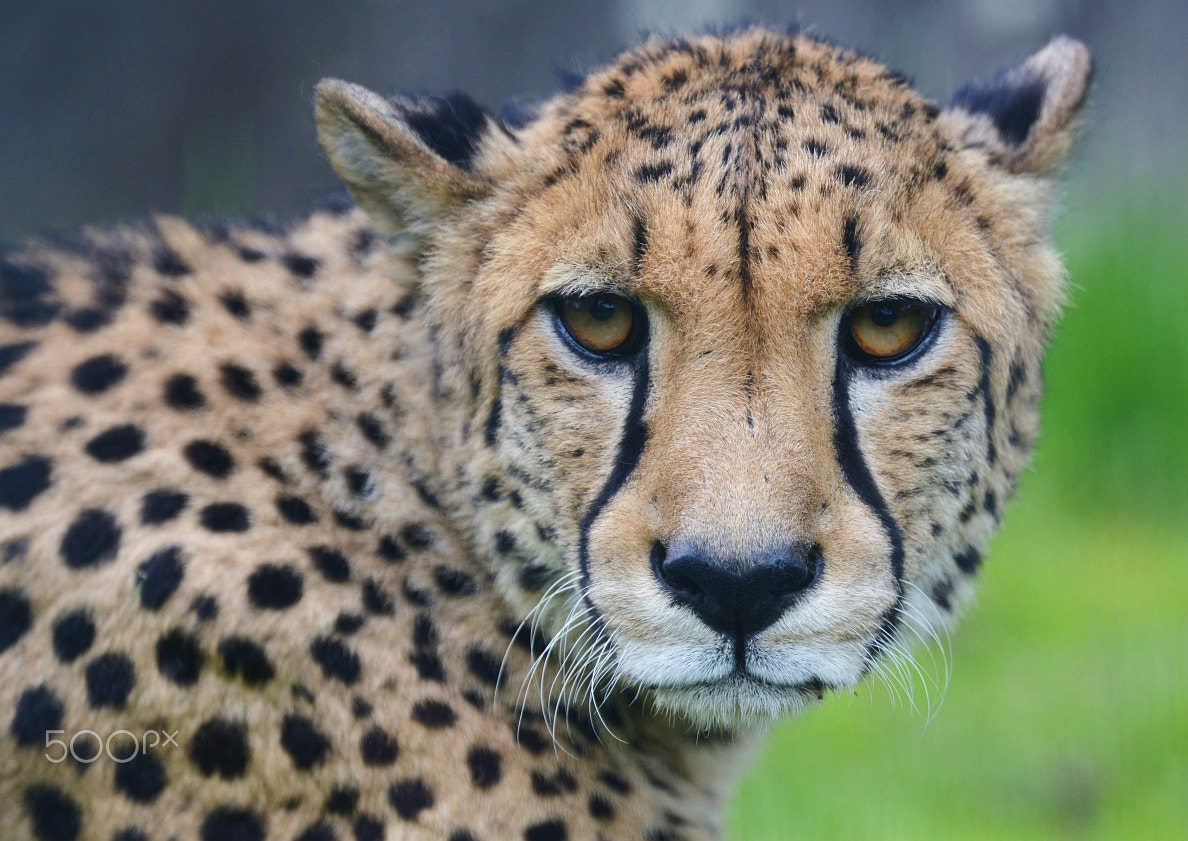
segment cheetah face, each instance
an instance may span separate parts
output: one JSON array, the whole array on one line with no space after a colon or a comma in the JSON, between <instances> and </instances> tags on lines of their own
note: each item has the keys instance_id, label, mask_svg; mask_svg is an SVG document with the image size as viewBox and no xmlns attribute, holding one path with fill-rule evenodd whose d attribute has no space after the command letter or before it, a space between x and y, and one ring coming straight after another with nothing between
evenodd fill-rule
<instances>
[{"instance_id":1,"label":"cheetah face","mask_svg":"<svg viewBox=\"0 0 1188 841\"><path fill-rule=\"evenodd\" d=\"M459 450L457 504L495 568L515 613L542 631L563 667L560 690L589 698L621 685L700 727L733 726L799 709L827 689L853 686L904 638L935 633L967 596L981 553L1037 431L1038 361L1059 301L1062 270L1042 230L1049 171L1065 147L1087 83L1088 59L1082 46L1061 38L1014 70L960 91L942 112L876 63L809 39L751 31L690 42L652 42L545 106L534 121L514 129L463 100L386 100L339 82L323 86L319 102L322 137L340 173L370 212L418 238L442 373L443 451Z\"/></svg>"}]
</instances>

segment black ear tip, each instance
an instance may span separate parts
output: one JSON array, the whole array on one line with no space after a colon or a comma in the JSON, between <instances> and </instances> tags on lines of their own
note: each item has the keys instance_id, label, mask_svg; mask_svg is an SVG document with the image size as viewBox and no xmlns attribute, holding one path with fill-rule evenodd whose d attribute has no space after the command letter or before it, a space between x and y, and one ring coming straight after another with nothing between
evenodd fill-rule
<instances>
[{"instance_id":1,"label":"black ear tip","mask_svg":"<svg viewBox=\"0 0 1188 841\"><path fill-rule=\"evenodd\" d=\"M425 145L446 161L464 170L470 170L490 114L465 93L455 92L443 97L435 96L403 97L393 100L393 104L403 115L407 125Z\"/></svg>"}]
</instances>

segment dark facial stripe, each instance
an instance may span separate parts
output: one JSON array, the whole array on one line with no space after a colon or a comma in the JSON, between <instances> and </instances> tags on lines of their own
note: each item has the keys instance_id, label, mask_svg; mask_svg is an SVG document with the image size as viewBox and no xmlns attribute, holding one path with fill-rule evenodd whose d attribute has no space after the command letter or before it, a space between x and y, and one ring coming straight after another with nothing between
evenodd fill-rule
<instances>
[{"instance_id":1,"label":"dark facial stripe","mask_svg":"<svg viewBox=\"0 0 1188 841\"><path fill-rule=\"evenodd\" d=\"M589 576L589 531L605 506L623 486L638 464L647 441L648 429L643 419L644 410L650 388L650 379L645 336L645 348L638 357L633 370L634 380L632 399L624 425L614 468L599 494L588 510L581 523L579 554L580 571L583 596L592 610L594 609L586 594Z\"/></svg>"},{"instance_id":2,"label":"dark facial stripe","mask_svg":"<svg viewBox=\"0 0 1188 841\"><path fill-rule=\"evenodd\" d=\"M863 458L858 435L849 403L849 383L854 369L846 362L839 339L835 376L833 384L834 443L836 455L846 481L863 502L878 518L891 545L891 567L897 590L896 602L883 616L880 630L868 651L867 669L879 653L887 648L894 639L904 598L903 575L904 552L901 532Z\"/></svg>"},{"instance_id":3,"label":"dark facial stripe","mask_svg":"<svg viewBox=\"0 0 1188 841\"><path fill-rule=\"evenodd\" d=\"M646 224L641 216L636 216L633 221L633 257L634 271L638 274L648 247L648 237Z\"/></svg>"},{"instance_id":4,"label":"dark facial stripe","mask_svg":"<svg viewBox=\"0 0 1188 841\"><path fill-rule=\"evenodd\" d=\"M981 369L981 376L978 388L982 395L984 404L985 428L987 440L987 461L992 467L996 462L996 448L994 440L994 429L996 417L996 408L991 391L990 377L992 361L992 350L987 341L980 336L975 336L974 339L980 355Z\"/></svg>"}]
</instances>

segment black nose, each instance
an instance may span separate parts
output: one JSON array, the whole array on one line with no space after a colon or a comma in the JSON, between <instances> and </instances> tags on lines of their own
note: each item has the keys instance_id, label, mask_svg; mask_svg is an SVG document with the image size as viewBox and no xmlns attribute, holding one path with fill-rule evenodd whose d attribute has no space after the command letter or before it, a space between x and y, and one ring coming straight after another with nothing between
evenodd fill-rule
<instances>
[{"instance_id":1,"label":"black nose","mask_svg":"<svg viewBox=\"0 0 1188 841\"><path fill-rule=\"evenodd\" d=\"M799 545L740 568L738 564L724 565L698 552L683 550L670 559L663 545L658 542L653 546L652 563L656 576L678 603L689 606L710 627L728 634L740 637L761 631L776 621L801 592L811 586L818 577L822 554L819 546Z\"/></svg>"}]
</instances>

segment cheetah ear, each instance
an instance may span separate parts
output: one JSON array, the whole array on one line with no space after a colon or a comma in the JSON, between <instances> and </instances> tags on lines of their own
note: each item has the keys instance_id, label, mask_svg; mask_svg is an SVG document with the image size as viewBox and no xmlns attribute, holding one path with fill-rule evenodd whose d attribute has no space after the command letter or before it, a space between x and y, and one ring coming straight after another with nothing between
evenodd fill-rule
<instances>
[{"instance_id":1,"label":"cheetah ear","mask_svg":"<svg viewBox=\"0 0 1188 841\"><path fill-rule=\"evenodd\" d=\"M968 83L952 96L942 116L943 129L961 146L985 149L991 160L1016 173L1047 173L1062 161L1076 134L1076 118L1084 101L1092 74L1092 61L1089 51L1081 42L1060 35L1019 65L1005 70L988 79Z\"/></svg>"},{"instance_id":2,"label":"cheetah ear","mask_svg":"<svg viewBox=\"0 0 1188 841\"><path fill-rule=\"evenodd\" d=\"M479 168L483 157L496 151L492 148L514 142L495 117L461 93L442 97L403 96L386 99L360 86L327 78L317 86L315 105L320 140L334 168L362 206L381 224L393 231L402 230L425 235L467 202L485 195L492 183Z\"/></svg>"}]
</instances>

